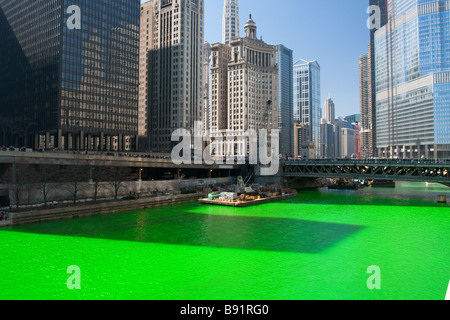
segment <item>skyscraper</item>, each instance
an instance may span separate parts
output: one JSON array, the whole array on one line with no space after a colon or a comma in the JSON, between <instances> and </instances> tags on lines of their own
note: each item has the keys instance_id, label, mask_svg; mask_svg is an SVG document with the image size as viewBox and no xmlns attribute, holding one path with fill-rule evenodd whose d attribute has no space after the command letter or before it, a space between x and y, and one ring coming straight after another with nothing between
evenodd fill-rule
<instances>
[{"instance_id":1,"label":"skyscraper","mask_svg":"<svg viewBox=\"0 0 450 320\"><path fill-rule=\"evenodd\" d=\"M450 46L450 8L448 1L432 0L388 0L388 23L375 33L376 97L376 140L379 157L417 158L448 158L450 154L450 88Z\"/></svg>"},{"instance_id":2,"label":"skyscraper","mask_svg":"<svg viewBox=\"0 0 450 320\"><path fill-rule=\"evenodd\" d=\"M288 157L293 156L293 99L293 51L282 45L277 45L277 57L276 61L278 65L279 74L278 75L278 114L280 133L280 152L283 156L288 155Z\"/></svg>"},{"instance_id":3,"label":"skyscraper","mask_svg":"<svg viewBox=\"0 0 450 320\"><path fill-rule=\"evenodd\" d=\"M210 77L211 55L211 45L205 41L203 48L202 75L201 75L203 104L202 105L202 120L203 130L207 130L210 129L210 118L211 110L210 101L211 101L210 97L211 87Z\"/></svg>"},{"instance_id":4,"label":"skyscraper","mask_svg":"<svg viewBox=\"0 0 450 320\"><path fill-rule=\"evenodd\" d=\"M335 122L335 105L332 99L331 98L327 98L325 101L323 109L324 113L324 117L323 117L327 124L334 124Z\"/></svg>"},{"instance_id":5,"label":"skyscraper","mask_svg":"<svg viewBox=\"0 0 450 320\"><path fill-rule=\"evenodd\" d=\"M223 149L219 145L215 147L220 156L236 156L243 157L248 155L249 146L246 134L248 130L254 130L267 129L270 135L272 129L278 129L278 69L276 61L276 47L268 44L257 38L257 25L250 17L245 26L245 37L232 40L230 46L223 44L212 44L212 79L211 126L212 136L220 130L222 134L228 133L232 135L234 140L228 139L223 144Z\"/></svg>"},{"instance_id":6,"label":"skyscraper","mask_svg":"<svg viewBox=\"0 0 450 320\"><path fill-rule=\"evenodd\" d=\"M81 0L74 2L63 0L14 1L0 0L0 97L1 141L9 144L39 148L88 150L133 149L138 125L139 0L113 0L105 2Z\"/></svg>"},{"instance_id":7,"label":"skyscraper","mask_svg":"<svg viewBox=\"0 0 450 320\"><path fill-rule=\"evenodd\" d=\"M373 121L372 105L371 100L372 99L371 88L370 63L369 54L364 54L366 55L361 56L359 60L360 88L360 116L361 154L363 158L369 158L374 156L373 131L372 129Z\"/></svg>"},{"instance_id":8,"label":"skyscraper","mask_svg":"<svg viewBox=\"0 0 450 320\"><path fill-rule=\"evenodd\" d=\"M239 9L239 5L238 0L225 0L224 4L223 17L223 26L222 33L223 31L222 43L227 45L231 45L231 41L236 38L240 38L240 32Z\"/></svg>"},{"instance_id":9,"label":"skyscraper","mask_svg":"<svg viewBox=\"0 0 450 320\"><path fill-rule=\"evenodd\" d=\"M309 125L310 137L315 146L315 156L320 158L320 121L322 116L321 101L320 68L320 66L317 61L312 61L298 60L294 65L294 120Z\"/></svg>"},{"instance_id":10,"label":"skyscraper","mask_svg":"<svg viewBox=\"0 0 450 320\"><path fill-rule=\"evenodd\" d=\"M173 131L182 128L189 130L194 130L196 122L201 122L203 97L202 92L202 67L204 39L204 1L194 0L152 0L154 14L151 34L149 31L149 38L153 43L153 49L149 51L148 66L148 117L149 149L158 152L170 153L175 142L171 141Z\"/></svg>"},{"instance_id":11,"label":"skyscraper","mask_svg":"<svg viewBox=\"0 0 450 320\"><path fill-rule=\"evenodd\" d=\"M372 152L373 156L377 156L376 141L376 130L377 120L375 116L376 110L376 93L375 89L376 85L375 56L375 32L379 29L375 28L370 28L370 42L368 56L369 72L369 76L370 80L368 89L370 98L368 107L371 109L372 117L371 121L372 133ZM369 6L376 6L379 8L380 18L379 24L380 28L386 25L387 21L387 0L369 0Z\"/></svg>"},{"instance_id":12,"label":"skyscraper","mask_svg":"<svg viewBox=\"0 0 450 320\"><path fill-rule=\"evenodd\" d=\"M153 20L154 14L152 0L141 5L140 24L140 43L139 66L139 104L138 133L140 141L139 146L143 151L149 149L148 139L149 127L148 107L149 105L149 76L148 72L149 70L149 54L153 48L153 41L152 37L153 33Z\"/></svg>"}]
</instances>

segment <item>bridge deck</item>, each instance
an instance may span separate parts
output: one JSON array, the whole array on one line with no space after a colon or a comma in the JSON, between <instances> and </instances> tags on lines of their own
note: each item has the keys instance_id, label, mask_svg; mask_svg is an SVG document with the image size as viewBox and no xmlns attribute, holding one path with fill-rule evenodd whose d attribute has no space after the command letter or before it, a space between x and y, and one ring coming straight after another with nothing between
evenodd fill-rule
<instances>
[{"instance_id":1,"label":"bridge deck","mask_svg":"<svg viewBox=\"0 0 450 320\"><path fill-rule=\"evenodd\" d=\"M450 160L411 161L381 160L335 160L316 161L289 161L284 163L283 172L285 177L304 177L327 178L370 179L404 181L440 182L449 185L450 183L449 175L450 167Z\"/></svg>"}]
</instances>

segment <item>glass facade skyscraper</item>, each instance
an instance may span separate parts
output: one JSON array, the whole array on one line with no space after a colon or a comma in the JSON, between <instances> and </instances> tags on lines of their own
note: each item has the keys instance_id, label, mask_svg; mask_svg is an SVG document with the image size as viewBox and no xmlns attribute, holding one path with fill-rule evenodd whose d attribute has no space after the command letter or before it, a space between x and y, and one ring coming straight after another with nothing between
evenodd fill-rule
<instances>
[{"instance_id":1,"label":"glass facade skyscraper","mask_svg":"<svg viewBox=\"0 0 450 320\"><path fill-rule=\"evenodd\" d=\"M298 121L309 126L311 140L315 146L315 154L316 158L320 158L320 127L322 114L321 105L320 66L317 61L310 61L300 60L294 63L293 71L294 87L294 121Z\"/></svg>"},{"instance_id":2,"label":"glass facade skyscraper","mask_svg":"<svg viewBox=\"0 0 450 320\"><path fill-rule=\"evenodd\" d=\"M376 134L378 152L381 157L418 158L448 158L450 154L450 54L450 2L435 0L388 0L388 23L375 34L376 110L377 125Z\"/></svg>"},{"instance_id":3,"label":"glass facade skyscraper","mask_svg":"<svg viewBox=\"0 0 450 320\"><path fill-rule=\"evenodd\" d=\"M49 148L91 150L122 150L135 148L133 141L137 134L139 39L139 24L140 4L138 0L71 0L55 0L19 1L0 0L0 22L2 47L0 51L1 78L0 95L0 115L16 128L15 133L3 138L14 144ZM69 28L72 18L78 20L79 27ZM78 15L73 18L75 13L70 6L78 8Z\"/></svg>"},{"instance_id":4,"label":"glass facade skyscraper","mask_svg":"<svg viewBox=\"0 0 450 320\"><path fill-rule=\"evenodd\" d=\"M293 156L293 99L293 51L282 45L277 46L277 52L276 61L278 65L278 69L279 73L278 78L278 114L280 133L280 152L283 156L288 155L288 157Z\"/></svg>"},{"instance_id":5,"label":"glass facade skyscraper","mask_svg":"<svg viewBox=\"0 0 450 320\"><path fill-rule=\"evenodd\" d=\"M366 131L365 136L366 136L365 141L370 141L371 146L368 153L365 155L371 157L377 155L376 142L376 119L375 114L376 102L375 79L375 32L378 30L375 28L370 29L370 43L368 53L368 64L369 68L368 72L368 76L370 79L368 83L368 91L369 99L367 102L367 108L371 110L366 113L371 113L370 124L366 125L365 128L371 127L370 132ZM377 6L380 10L380 19L379 24L380 28L386 25L387 21L387 0L369 0L369 6ZM367 136L370 134L370 137Z\"/></svg>"}]
</instances>

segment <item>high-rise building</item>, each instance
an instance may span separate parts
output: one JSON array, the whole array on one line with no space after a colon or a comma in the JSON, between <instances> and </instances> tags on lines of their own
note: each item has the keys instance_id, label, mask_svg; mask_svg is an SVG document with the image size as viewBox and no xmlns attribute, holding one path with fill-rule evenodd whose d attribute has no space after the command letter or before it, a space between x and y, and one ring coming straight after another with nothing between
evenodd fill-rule
<instances>
[{"instance_id":1,"label":"high-rise building","mask_svg":"<svg viewBox=\"0 0 450 320\"><path fill-rule=\"evenodd\" d=\"M143 150L147 150L149 147L148 142L149 116L148 118L149 94L149 59L150 55L149 54L153 49L153 19L154 15L153 8L153 1L149 1L141 5L140 18L140 42L139 65L139 100L138 123L139 147Z\"/></svg>"},{"instance_id":2,"label":"high-rise building","mask_svg":"<svg viewBox=\"0 0 450 320\"><path fill-rule=\"evenodd\" d=\"M153 43L153 49L149 51L148 66L148 118L149 149L153 151L170 153L175 143L171 141L173 131L183 128L189 130L194 130L197 122L201 122L203 97L202 92L202 67L204 39L204 1L194 0L152 0L154 13L151 33L149 37Z\"/></svg>"},{"instance_id":3,"label":"high-rise building","mask_svg":"<svg viewBox=\"0 0 450 320\"><path fill-rule=\"evenodd\" d=\"M205 131L210 129L210 118L211 108L210 103L211 99L210 95L211 89L210 69L211 65L211 45L205 41L203 48L203 55L202 68L203 68L201 77L203 102L202 105L202 120L203 130Z\"/></svg>"},{"instance_id":4,"label":"high-rise building","mask_svg":"<svg viewBox=\"0 0 450 320\"><path fill-rule=\"evenodd\" d=\"M343 159L349 159L354 157L356 152L355 139L355 131L354 129L344 128L340 128L340 157Z\"/></svg>"},{"instance_id":5,"label":"high-rise building","mask_svg":"<svg viewBox=\"0 0 450 320\"><path fill-rule=\"evenodd\" d=\"M372 111L371 128L372 126L372 152L373 156L377 156L376 141L376 132L377 120L375 116L376 112L376 94L375 89L376 85L375 50L375 32L379 29L372 27L370 30L370 42L369 46L368 55L369 75L370 81L368 85L369 94L370 98L369 103L369 107ZM378 7L380 15L378 23L380 28L386 25L387 21L387 0L369 0L369 5Z\"/></svg>"},{"instance_id":6,"label":"high-rise building","mask_svg":"<svg viewBox=\"0 0 450 320\"><path fill-rule=\"evenodd\" d=\"M328 123L325 119L321 119L321 158L324 159L335 159L336 157L336 151L335 146L336 142L335 135L335 125Z\"/></svg>"},{"instance_id":7,"label":"high-rise building","mask_svg":"<svg viewBox=\"0 0 450 320\"><path fill-rule=\"evenodd\" d=\"M325 101L323 109L324 115L324 117L323 117L328 124L334 124L335 122L335 105L332 99L331 98L327 98Z\"/></svg>"},{"instance_id":8,"label":"high-rise building","mask_svg":"<svg viewBox=\"0 0 450 320\"><path fill-rule=\"evenodd\" d=\"M388 0L388 23L375 33L376 97L376 142L379 156L389 158L393 157L404 158L450 158L450 85L450 54L450 7L448 1L432 0Z\"/></svg>"},{"instance_id":9,"label":"high-rise building","mask_svg":"<svg viewBox=\"0 0 450 320\"><path fill-rule=\"evenodd\" d=\"M315 147L311 140L310 133L310 129L308 124L302 123L299 121L294 121L293 126L294 150L294 159L314 159L315 157L314 149Z\"/></svg>"},{"instance_id":10,"label":"high-rise building","mask_svg":"<svg viewBox=\"0 0 450 320\"><path fill-rule=\"evenodd\" d=\"M74 3L64 0L11 1L0 0L0 120L2 141L11 145L47 148L89 150L134 149L138 126L139 48L139 0L86 1L79 0Z\"/></svg>"},{"instance_id":11,"label":"high-rise building","mask_svg":"<svg viewBox=\"0 0 450 320\"><path fill-rule=\"evenodd\" d=\"M239 8L239 0L225 0L224 4L223 17L223 27L222 31L223 31L222 43L227 45L231 45L231 41L236 38L240 38L240 31Z\"/></svg>"},{"instance_id":12,"label":"high-rise building","mask_svg":"<svg viewBox=\"0 0 450 320\"><path fill-rule=\"evenodd\" d=\"M277 61L279 73L278 76L278 114L280 134L280 145L279 149L281 155L290 157L293 156L293 80L293 51L282 45L277 45Z\"/></svg>"},{"instance_id":13,"label":"high-rise building","mask_svg":"<svg viewBox=\"0 0 450 320\"><path fill-rule=\"evenodd\" d=\"M311 140L315 145L315 155L318 159L320 156L320 121L322 116L321 101L320 68L320 66L317 61L312 61L298 60L294 65L294 120L309 125L310 135Z\"/></svg>"},{"instance_id":14,"label":"high-rise building","mask_svg":"<svg viewBox=\"0 0 450 320\"><path fill-rule=\"evenodd\" d=\"M344 116L344 120L350 122L348 123L355 124L357 122L359 123L361 120L361 115L359 114L351 114L353 115L349 115L345 117Z\"/></svg>"},{"instance_id":15,"label":"high-rise building","mask_svg":"<svg viewBox=\"0 0 450 320\"><path fill-rule=\"evenodd\" d=\"M354 134L355 127L349 122L340 117L336 119L334 127L335 147L335 157L339 159L348 157L348 151L349 141L348 137L352 138L352 136L355 137ZM347 135L347 137L344 142L343 136L344 138L343 132L350 132L350 136ZM356 141L353 139L353 145ZM353 135L351 134L353 131Z\"/></svg>"},{"instance_id":16,"label":"high-rise building","mask_svg":"<svg viewBox=\"0 0 450 320\"><path fill-rule=\"evenodd\" d=\"M211 120L211 135L219 134L232 136L234 139L226 139L221 147L217 141L215 148L217 155L225 157L231 156L246 157L249 151L249 141L246 135L248 130L255 130L266 129L270 135L272 129L278 129L278 68L276 62L276 47L268 44L257 38L257 25L250 17L245 26L245 37L232 40L230 46L223 44L212 44L212 52L211 79L212 83Z\"/></svg>"},{"instance_id":17,"label":"high-rise building","mask_svg":"<svg viewBox=\"0 0 450 320\"><path fill-rule=\"evenodd\" d=\"M371 89L370 82L371 84L370 71L370 63L369 54L364 54L359 59L360 90L360 125L361 147L361 156L364 158L370 158L374 156L373 132L372 128L373 122L373 117L371 100L372 98Z\"/></svg>"}]
</instances>

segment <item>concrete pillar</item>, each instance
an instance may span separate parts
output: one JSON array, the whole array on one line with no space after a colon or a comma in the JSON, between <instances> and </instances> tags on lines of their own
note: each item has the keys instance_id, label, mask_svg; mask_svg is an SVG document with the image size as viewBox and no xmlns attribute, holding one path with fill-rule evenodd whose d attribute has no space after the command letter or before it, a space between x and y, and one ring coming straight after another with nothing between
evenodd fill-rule
<instances>
[{"instance_id":1,"label":"concrete pillar","mask_svg":"<svg viewBox=\"0 0 450 320\"><path fill-rule=\"evenodd\" d=\"M425 148L425 155L426 159L429 159L430 152L430 148L432 148L432 146L426 145Z\"/></svg>"},{"instance_id":2,"label":"concrete pillar","mask_svg":"<svg viewBox=\"0 0 450 320\"><path fill-rule=\"evenodd\" d=\"M62 131L63 130L59 129L57 131L57 148L60 150L64 150L63 139L62 135Z\"/></svg>"},{"instance_id":3,"label":"concrete pillar","mask_svg":"<svg viewBox=\"0 0 450 320\"><path fill-rule=\"evenodd\" d=\"M119 134L118 137L118 151L123 151L123 138L122 134Z\"/></svg>"},{"instance_id":4,"label":"concrete pillar","mask_svg":"<svg viewBox=\"0 0 450 320\"><path fill-rule=\"evenodd\" d=\"M111 149L111 136L105 136L105 145L106 151L110 151Z\"/></svg>"},{"instance_id":5,"label":"concrete pillar","mask_svg":"<svg viewBox=\"0 0 450 320\"><path fill-rule=\"evenodd\" d=\"M92 141L92 136L93 135L89 134L87 136L87 149L88 151L92 150L92 144L91 139Z\"/></svg>"},{"instance_id":6,"label":"concrete pillar","mask_svg":"<svg viewBox=\"0 0 450 320\"><path fill-rule=\"evenodd\" d=\"M72 150L73 148L73 138L71 133L67 133L67 148L68 150Z\"/></svg>"},{"instance_id":7,"label":"concrete pillar","mask_svg":"<svg viewBox=\"0 0 450 320\"><path fill-rule=\"evenodd\" d=\"M80 149L80 137L78 134L75 139L75 150L79 151Z\"/></svg>"},{"instance_id":8,"label":"concrete pillar","mask_svg":"<svg viewBox=\"0 0 450 320\"><path fill-rule=\"evenodd\" d=\"M17 176L16 174L17 168L15 163L13 163L12 166L11 176L11 180L12 184L15 184L17 180Z\"/></svg>"},{"instance_id":9,"label":"concrete pillar","mask_svg":"<svg viewBox=\"0 0 450 320\"><path fill-rule=\"evenodd\" d=\"M40 136L37 132L34 136L34 148L35 150L39 148L40 146Z\"/></svg>"},{"instance_id":10,"label":"concrete pillar","mask_svg":"<svg viewBox=\"0 0 450 320\"><path fill-rule=\"evenodd\" d=\"M103 132L100 133L100 137L99 150L101 151L105 150L105 141L104 143L105 137Z\"/></svg>"},{"instance_id":11,"label":"concrete pillar","mask_svg":"<svg viewBox=\"0 0 450 320\"><path fill-rule=\"evenodd\" d=\"M438 145L434 145L434 159L437 160L438 158Z\"/></svg>"},{"instance_id":12,"label":"concrete pillar","mask_svg":"<svg viewBox=\"0 0 450 320\"><path fill-rule=\"evenodd\" d=\"M100 150L99 149L99 137L97 136L95 136L93 140L94 140L93 150L96 151Z\"/></svg>"},{"instance_id":13,"label":"concrete pillar","mask_svg":"<svg viewBox=\"0 0 450 320\"><path fill-rule=\"evenodd\" d=\"M46 150L50 149L50 132L47 131L45 134L45 148Z\"/></svg>"},{"instance_id":14,"label":"concrete pillar","mask_svg":"<svg viewBox=\"0 0 450 320\"><path fill-rule=\"evenodd\" d=\"M78 150L83 150L85 149L84 140L84 131L80 131L79 140L79 146Z\"/></svg>"}]
</instances>

